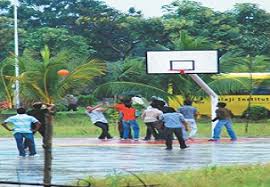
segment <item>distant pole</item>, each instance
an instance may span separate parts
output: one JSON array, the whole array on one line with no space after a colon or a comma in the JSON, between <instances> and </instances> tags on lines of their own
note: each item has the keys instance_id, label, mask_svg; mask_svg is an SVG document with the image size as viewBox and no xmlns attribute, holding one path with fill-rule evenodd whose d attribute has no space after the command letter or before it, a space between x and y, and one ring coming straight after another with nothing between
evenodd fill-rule
<instances>
[{"instance_id":1,"label":"distant pole","mask_svg":"<svg viewBox=\"0 0 270 187\"><path fill-rule=\"evenodd\" d=\"M252 57L248 54L248 59L249 57L248 61L250 59L248 66L250 78L250 84L249 93L248 106L247 111L246 118L245 133L249 133L248 132L250 117L251 101L252 97L253 83L253 78L252 73L253 67L252 63L253 63ZM252 33L252 29L251 32L249 32L250 28L249 27L250 24L249 23L253 21L254 17L252 13L251 14L245 17L246 23L246 33L244 34L249 35L247 34Z\"/></svg>"},{"instance_id":2,"label":"distant pole","mask_svg":"<svg viewBox=\"0 0 270 187\"><path fill-rule=\"evenodd\" d=\"M15 105L17 109L20 105L19 91L20 91L19 85L19 81L17 79L19 76L19 71L18 58L19 54L18 45L18 25L17 14L18 0L13 0L14 12L14 41L15 59L15 78L16 76L15 85L15 89L14 93Z\"/></svg>"}]
</instances>

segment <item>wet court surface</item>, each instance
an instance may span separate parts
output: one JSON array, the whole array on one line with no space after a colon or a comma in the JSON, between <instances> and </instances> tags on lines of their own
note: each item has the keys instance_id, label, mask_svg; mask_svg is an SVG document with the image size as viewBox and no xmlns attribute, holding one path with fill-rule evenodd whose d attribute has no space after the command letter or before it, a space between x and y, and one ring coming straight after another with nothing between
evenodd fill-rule
<instances>
[{"instance_id":1,"label":"wet court surface","mask_svg":"<svg viewBox=\"0 0 270 187\"><path fill-rule=\"evenodd\" d=\"M112 140L104 141L88 138L84 139L68 138L58 139L54 138L53 161L53 178L52 180L54 184L65 184L91 176L105 176L117 174L128 174L128 171L135 172L169 172L187 169L201 168L209 166L224 165L246 164L263 163L270 162L270 139L266 138L258 139L241 139L237 142L233 143L227 140L217 143L209 142L205 139L199 139L189 143L190 148L181 151L175 141L173 151L164 151L165 145L161 142L147 142L141 141L137 142L129 141L125 142L118 140ZM0 181L15 181L41 183L43 179L43 151L41 147L40 139L36 139L39 157L31 158L27 157L22 159L17 158L17 151L15 141L11 138L2 138L0 141Z\"/></svg>"}]
</instances>

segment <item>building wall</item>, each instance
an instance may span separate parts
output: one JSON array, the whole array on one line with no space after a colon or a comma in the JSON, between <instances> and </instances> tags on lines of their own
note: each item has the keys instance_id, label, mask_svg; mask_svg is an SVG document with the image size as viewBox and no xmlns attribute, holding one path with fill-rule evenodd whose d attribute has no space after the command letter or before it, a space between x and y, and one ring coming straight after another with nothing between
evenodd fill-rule
<instances>
[{"instance_id":1,"label":"building wall","mask_svg":"<svg viewBox=\"0 0 270 187\"><path fill-rule=\"evenodd\" d=\"M243 112L247 109L249 101L249 95L226 95L222 96L219 96L219 101L227 103L227 108L228 108L232 111L234 115L239 116L241 116ZM193 106L197 108L199 113L202 115L210 116L211 113L210 98L206 98L204 99L193 102ZM270 95L252 95L251 99L251 106L262 106L270 110ZM183 104L183 100L182 96L178 96L176 99L172 100L172 98L169 102L169 105L177 109L178 108Z\"/></svg>"}]
</instances>

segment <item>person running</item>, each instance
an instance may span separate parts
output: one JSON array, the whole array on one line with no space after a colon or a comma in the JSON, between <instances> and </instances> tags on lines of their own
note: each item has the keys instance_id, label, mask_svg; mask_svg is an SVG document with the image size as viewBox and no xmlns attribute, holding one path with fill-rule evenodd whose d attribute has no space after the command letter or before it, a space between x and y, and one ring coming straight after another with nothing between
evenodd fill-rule
<instances>
[{"instance_id":1,"label":"person running","mask_svg":"<svg viewBox=\"0 0 270 187\"><path fill-rule=\"evenodd\" d=\"M195 135L196 135L197 131L197 126L196 121L198 113L196 108L192 106L192 101L190 99L186 99L184 102L184 106L180 107L178 110L184 117L186 121L187 121L189 125L191 130L187 138L191 140L192 140ZM185 140L185 136L184 134L184 138ZM186 131L183 132L186 133Z\"/></svg>"},{"instance_id":2,"label":"person running","mask_svg":"<svg viewBox=\"0 0 270 187\"><path fill-rule=\"evenodd\" d=\"M12 116L6 119L2 124L3 127L9 131L12 131L15 139L16 140L17 148L19 152L19 156L21 157L25 157L26 155L24 144L24 140L28 141L29 149L30 153L29 156L35 156L36 154L35 142L34 139L33 132L36 132L40 126L40 122L35 118L32 116L27 115L26 112L25 108L21 107L17 109L17 115ZM13 124L13 128L8 127L8 124ZM32 129L31 124L32 124L36 125L34 129Z\"/></svg>"},{"instance_id":3,"label":"person running","mask_svg":"<svg viewBox=\"0 0 270 187\"><path fill-rule=\"evenodd\" d=\"M224 107L226 107L226 103L222 102L219 102L217 105L218 109L216 111L216 117L212 120L213 122L217 120L218 120L217 124L215 125L213 138L208 140L211 141L218 141L220 138L221 131L223 126L225 126L228 133L231 139L231 141L236 141L237 139L236 135L232 127L232 123L231 118L233 115L231 111L228 109Z\"/></svg>"},{"instance_id":4,"label":"person running","mask_svg":"<svg viewBox=\"0 0 270 187\"><path fill-rule=\"evenodd\" d=\"M145 110L143 112L142 116L141 116L143 121L147 127L146 135L144 139L145 140L147 141L151 139L151 135L153 135L155 139L156 140L160 139L159 128L158 130L156 126L158 122L159 124L159 120L158 118L163 112L156 108L154 108L152 102L149 107Z\"/></svg>"},{"instance_id":5,"label":"person running","mask_svg":"<svg viewBox=\"0 0 270 187\"><path fill-rule=\"evenodd\" d=\"M165 126L165 138L166 150L172 150L173 147L172 146L173 135L174 133L177 138L181 149L185 149L189 147L186 145L182 135L182 128L188 129L188 125L183 116L183 115L175 111L175 109L171 107L164 107L163 112L165 114L160 115L159 118L159 119L163 121Z\"/></svg>"},{"instance_id":6,"label":"person running","mask_svg":"<svg viewBox=\"0 0 270 187\"><path fill-rule=\"evenodd\" d=\"M139 126L136 120L136 109L132 107L132 103L131 99L127 99L122 103L125 105L115 105L114 108L123 115L122 121L123 123L124 132L123 133L123 140L125 140L129 138L130 129L132 128L133 130L133 140L138 141L139 139Z\"/></svg>"},{"instance_id":7,"label":"person running","mask_svg":"<svg viewBox=\"0 0 270 187\"><path fill-rule=\"evenodd\" d=\"M112 139L112 137L109 132L109 127L108 122L103 113L106 109L100 106L103 104L98 104L100 105L92 106L87 106L86 109L86 113L90 118L93 124L98 127L101 128L102 132L98 138L104 140L105 138L110 139Z\"/></svg>"}]
</instances>

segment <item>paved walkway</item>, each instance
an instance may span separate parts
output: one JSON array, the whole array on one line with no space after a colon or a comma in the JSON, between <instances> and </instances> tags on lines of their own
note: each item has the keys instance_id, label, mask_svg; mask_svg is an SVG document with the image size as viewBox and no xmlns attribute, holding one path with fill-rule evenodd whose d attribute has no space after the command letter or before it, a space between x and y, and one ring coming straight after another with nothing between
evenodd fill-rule
<instances>
[{"instance_id":1,"label":"paved walkway","mask_svg":"<svg viewBox=\"0 0 270 187\"><path fill-rule=\"evenodd\" d=\"M189 142L191 148L184 150L180 150L177 143L175 141L173 151L166 151L163 142L156 142L152 141L148 142L140 141L139 142L114 140L102 141L90 138L54 138L53 163L53 183L58 184L65 184L81 178L89 176L104 176L118 174L127 174L127 171L138 172L155 172L159 171L166 172L220 165L250 164L270 162L270 138L252 139L241 139L237 142L232 143L228 139L218 143L209 142L205 139L198 139L193 142ZM42 182L43 174L43 151L41 147L40 139L36 139L38 151L41 157L31 158L27 157L23 159L17 158L17 152L15 142L12 138L0 138L0 180L28 182Z\"/></svg>"}]
</instances>

